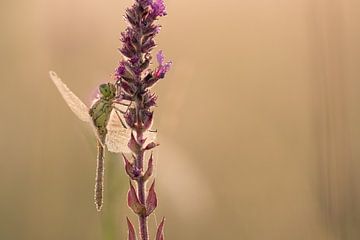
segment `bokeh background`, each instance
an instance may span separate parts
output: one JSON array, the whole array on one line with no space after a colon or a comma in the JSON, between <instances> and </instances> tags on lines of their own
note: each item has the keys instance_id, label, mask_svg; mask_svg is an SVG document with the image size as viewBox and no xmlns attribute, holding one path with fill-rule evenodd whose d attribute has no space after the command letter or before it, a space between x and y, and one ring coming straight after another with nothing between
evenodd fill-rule
<instances>
[{"instance_id":1,"label":"bokeh background","mask_svg":"<svg viewBox=\"0 0 360 240\"><path fill-rule=\"evenodd\" d=\"M166 0L169 16L161 20L163 28L157 42L174 64L166 79L154 88L159 97L155 126L159 131L158 139L161 145L156 152L159 205L156 214L158 222L163 215L167 216L166 239L177 240L190 239L293 240L360 240L360 69L360 2L356 0L180 0ZM133 217L125 203L128 181L123 172L121 159L115 155L108 155L106 166L105 209L98 215L93 203L96 147L91 130L76 118L66 105L48 77L48 70L55 70L75 93L87 103L91 102L98 84L109 80L118 62L119 33L126 27L122 17L125 7L131 4L131 0L0 0L0 77L1 81L0 112L0 240L26 240L35 239L70 240L74 239L109 240L126 238L125 215ZM150 224L153 233L156 219L152 218Z\"/></svg>"}]
</instances>

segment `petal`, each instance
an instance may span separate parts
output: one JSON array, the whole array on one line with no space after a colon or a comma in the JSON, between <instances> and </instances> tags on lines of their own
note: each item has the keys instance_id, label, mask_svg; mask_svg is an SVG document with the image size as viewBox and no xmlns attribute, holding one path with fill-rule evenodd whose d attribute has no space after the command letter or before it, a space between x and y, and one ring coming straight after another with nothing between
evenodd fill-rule
<instances>
[{"instance_id":1,"label":"petal","mask_svg":"<svg viewBox=\"0 0 360 240\"><path fill-rule=\"evenodd\" d=\"M157 57L158 64L161 66L163 64L164 60L164 55L162 50L161 50L157 53L156 57Z\"/></svg>"}]
</instances>

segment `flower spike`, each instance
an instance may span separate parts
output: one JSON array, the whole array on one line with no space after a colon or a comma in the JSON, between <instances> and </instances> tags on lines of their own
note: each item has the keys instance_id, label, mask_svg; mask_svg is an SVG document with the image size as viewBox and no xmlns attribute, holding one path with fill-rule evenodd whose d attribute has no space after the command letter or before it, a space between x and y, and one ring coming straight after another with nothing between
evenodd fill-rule
<instances>
[{"instance_id":1,"label":"flower spike","mask_svg":"<svg viewBox=\"0 0 360 240\"><path fill-rule=\"evenodd\" d=\"M130 139L127 145L134 159L131 163L123 154L125 170L130 179L137 183L134 186L130 181L130 187L128 193L128 206L138 215L139 221L139 236L140 240L149 240L147 217L153 213L158 204L157 195L155 191L155 181L153 182L148 191L146 191L146 183L152 175L154 170L153 157L151 153L146 170L144 168L144 159L146 153L159 145L151 136L155 135L151 130L154 119L154 112L153 108L157 105L157 95L150 90L153 86L166 76L172 65L172 61L166 61L163 52L159 51L154 57L157 62L156 66L152 69L150 68L152 59L151 51L157 46L156 42L154 38L159 32L161 27L155 22L161 17L167 15L166 8L163 0L135 0L134 4L126 10L124 18L128 23L127 27L121 34L120 39L122 46L118 49L122 56L118 66L115 70L114 76L116 81L118 101L126 101L130 102L128 108L123 116L127 127L131 130ZM164 240L163 230L164 219L158 228L156 240ZM129 240L135 240L135 234L132 225L128 219L129 236Z\"/></svg>"}]
</instances>

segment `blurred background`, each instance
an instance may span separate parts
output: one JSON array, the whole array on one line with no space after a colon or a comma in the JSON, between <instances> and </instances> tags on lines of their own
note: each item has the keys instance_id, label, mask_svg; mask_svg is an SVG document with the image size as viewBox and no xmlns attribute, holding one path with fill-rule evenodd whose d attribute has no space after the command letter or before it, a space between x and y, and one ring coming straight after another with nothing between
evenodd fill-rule
<instances>
[{"instance_id":1,"label":"blurred background","mask_svg":"<svg viewBox=\"0 0 360 240\"><path fill-rule=\"evenodd\" d=\"M154 88L159 97L155 126L158 130L159 147L156 153L158 192L160 204L156 212L157 220L166 215L166 239L177 240L190 239L295 240L360 240L360 70L360 2L356 0L234 0L213 1L205 0L166 0L168 15L160 20L163 28L157 39L159 46L174 64L166 79ZM48 70L55 70L75 93L89 105L99 83L108 81L120 58L117 49L120 45L118 39L125 26L122 16L126 7L133 3L129 0L1 0L0 5L0 76L2 89L0 96L1 121L0 128L0 240L50 239L55 240L73 239L102 240L126 239L125 216L130 216L136 222L125 201L128 184L119 155L108 154L106 162L105 208L98 214L92 201L96 161L95 140L90 129L71 112L48 77ZM150 218L150 228L153 235L156 219Z\"/></svg>"}]
</instances>

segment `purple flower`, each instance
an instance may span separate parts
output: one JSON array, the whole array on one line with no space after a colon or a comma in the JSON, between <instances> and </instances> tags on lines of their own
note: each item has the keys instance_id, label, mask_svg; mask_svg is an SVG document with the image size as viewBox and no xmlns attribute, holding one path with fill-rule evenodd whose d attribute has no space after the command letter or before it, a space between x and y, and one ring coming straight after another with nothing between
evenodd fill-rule
<instances>
[{"instance_id":1,"label":"purple flower","mask_svg":"<svg viewBox=\"0 0 360 240\"><path fill-rule=\"evenodd\" d=\"M150 87L158 80L165 77L166 72L170 70L171 62L165 63L162 51L157 54L157 57L159 65L156 69L152 71L152 79L142 79L143 73L149 66L151 59L151 51L156 45L154 38L160 31L160 26L154 23L157 19L159 17L166 15L164 0L136 0L136 2L132 7L127 9L125 17L129 24L127 28L121 34L120 40L122 43L122 47L118 49L124 57L124 59L116 71L115 75L119 81L121 77L130 83L132 81L143 82L143 86L137 85L139 87Z\"/></svg>"},{"instance_id":2,"label":"purple flower","mask_svg":"<svg viewBox=\"0 0 360 240\"><path fill-rule=\"evenodd\" d=\"M146 142L148 133L151 129L153 121L153 109L156 105L157 95L151 92L151 87L166 75L170 68L171 62L165 62L163 52L159 51L156 56L158 65L155 69L149 69L150 63L152 59L151 51L157 45L153 38L160 32L160 26L155 23L158 18L166 15L164 0L135 0L134 4L126 10L125 17L128 23L128 27L121 34L120 40L123 44L119 50L123 57L115 71L115 75L119 102L125 100L130 102L127 110L123 115L127 126L131 131L131 138L127 145L132 154L132 161L127 159L124 154L125 169L130 179L138 182L134 187L130 182L130 189L128 195L128 206L139 216L140 234L140 240L149 240L148 231L147 219L157 206L157 197L153 183L148 191L146 191L146 184L153 172L153 161L152 156L149 161L147 169L144 169L143 164L145 153L160 145L149 138L150 142ZM129 233L129 239L132 240L136 238L133 225L128 221ZM163 240L163 220L157 232L157 240Z\"/></svg>"},{"instance_id":3,"label":"purple flower","mask_svg":"<svg viewBox=\"0 0 360 240\"><path fill-rule=\"evenodd\" d=\"M152 0L135 0L140 3L139 4L143 5L141 6L146 6L152 3Z\"/></svg>"},{"instance_id":4,"label":"purple flower","mask_svg":"<svg viewBox=\"0 0 360 240\"><path fill-rule=\"evenodd\" d=\"M117 79L121 78L122 75L124 75L126 70L125 65L123 61L121 61L115 72L115 76Z\"/></svg>"},{"instance_id":5,"label":"purple flower","mask_svg":"<svg viewBox=\"0 0 360 240\"><path fill-rule=\"evenodd\" d=\"M163 51L159 51L157 55L157 57L158 67L151 73L147 74L143 80L144 86L146 88L150 88L155 84L161 79L165 77L165 75L170 69L172 62L170 61L165 63L164 60L164 56L162 52ZM149 105L144 105L147 106L155 106L156 104L156 102L154 102Z\"/></svg>"},{"instance_id":6,"label":"purple flower","mask_svg":"<svg viewBox=\"0 0 360 240\"><path fill-rule=\"evenodd\" d=\"M152 11L154 12L152 12L155 17L160 16L164 16L168 13L166 13L166 8L164 3L163 0L156 0L151 3Z\"/></svg>"},{"instance_id":7,"label":"purple flower","mask_svg":"<svg viewBox=\"0 0 360 240\"><path fill-rule=\"evenodd\" d=\"M172 63L171 61L164 63L164 56L162 51L159 51L157 55L157 60L159 65L157 69L156 69L154 73L154 77L158 79L164 78L166 73L167 72L169 71Z\"/></svg>"},{"instance_id":8,"label":"purple flower","mask_svg":"<svg viewBox=\"0 0 360 240\"><path fill-rule=\"evenodd\" d=\"M165 62L164 61L165 58L163 53L161 49L157 54L156 56L157 58L158 64L161 65Z\"/></svg>"}]
</instances>

